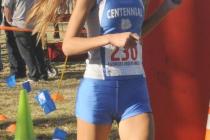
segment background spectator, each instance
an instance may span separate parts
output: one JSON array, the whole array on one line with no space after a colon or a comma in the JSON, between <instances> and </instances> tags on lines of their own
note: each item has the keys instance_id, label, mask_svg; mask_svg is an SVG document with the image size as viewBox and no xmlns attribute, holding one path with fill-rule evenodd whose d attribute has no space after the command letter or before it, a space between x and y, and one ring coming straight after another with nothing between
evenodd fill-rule
<instances>
[{"instance_id":1,"label":"background spectator","mask_svg":"<svg viewBox=\"0 0 210 140\"><path fill-rule=\"evenodd\" d=\"M28 68L29 72L28 76L30 80L37 81L40 79L47 80L48 78L47 71L45 67L44 54L41 43L37 41L37 36L32 34L31 32L19 32L13 31L16 44L21 56L25 62ZM33 25L26 25L25 21L26 15L28 11L32 6L34 2L34 0L15 0L17 1L11 0L5 0L4 4L7 15L5 14L8 23L19 28L24 28L33 29ZM25 72L25 69L23 67L22 72ZM25 66L22 63L21 67Z\"/></svg>"},{"instance_id":2,"label":"background spectator","mask_svg":"<svg viewBox=\"0 0 210 140\"><path fill-rule=\"evenodd\" d=\"M5 30L6 38L6 44L8 52L9 61L10 65L10 75L15 75L17 79L18 78L22 78L26 77L26 70L25 63L21 56L16 43L13 31ZM2 6L4 13L3 19L3 24L6 26L11 26L12 20L12 12L14 8L14 5L11 6L10 9L6 6L4 6L4 0L3 1Z\"/></svg>"}]
</instances>

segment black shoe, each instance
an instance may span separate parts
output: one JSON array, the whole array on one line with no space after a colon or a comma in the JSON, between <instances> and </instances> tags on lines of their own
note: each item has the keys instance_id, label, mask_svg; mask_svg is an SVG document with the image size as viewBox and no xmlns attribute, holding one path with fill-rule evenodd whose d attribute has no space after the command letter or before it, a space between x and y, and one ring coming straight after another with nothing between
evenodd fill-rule
<instances>
[{"instance_id":1,"label":"black shoe","mask_svg":"<svg viewBox=\"0 0 210 140\"><path fill-rule=\"evenodd\" d=\"M35 83L39 81L38 79L34 78L28 78L27 82L28 81L31 83Z\"/></svg>"},{"instance_id":2,"label":"black shoe","mask_svg":"<svg viewBox=\"0 0 210 140\"><path fill-rule=\"evenodd\" d=\"M41 80L47 81L48 79L48 75L47 74L43 74L38 78Z\"/></svg>"}]
</instances>

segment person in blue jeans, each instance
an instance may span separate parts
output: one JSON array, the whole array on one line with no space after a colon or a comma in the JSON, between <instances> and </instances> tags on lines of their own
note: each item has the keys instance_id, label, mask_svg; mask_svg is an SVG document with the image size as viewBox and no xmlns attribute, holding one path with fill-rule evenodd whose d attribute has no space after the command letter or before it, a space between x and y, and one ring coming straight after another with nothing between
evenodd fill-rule
<instances>
[{"instance_id":1,"label":"person in blue jeans","mask_svg":"<svg viewBox=\"0 0 210 140\"><path fill-rule=\"evenodd\" d=\"M145 14L150 0L77 0L76 4L70 19L63 42L63 50L65 55L69 56L88 52L89 57L86 61L86 68L83 79L81 80L77 95L76 104L77 130L77 140L107 140L110 132L113 121L117 121L119 128L119 135L121 140L154 140L154 125L152 111L148 94L145 75L142 60L142 44L140 38L146 34L154 28L171 10L176 8L180 3L175 2L175 0L164 0L162 4L156 10L152 15L145 19ZM44 33L47 26L50 22L55 22L56 18L54 14L57 8L63 4L65 0L54 0L53 4L49 7L50 0L38 0L27 20L35 19L35 31L39 32L40 37L44 38ZM79 32L86 21L88 38L79 37ZM40 9L40 7L48 7L48 14Z\"/></svg>"}]
</instances>

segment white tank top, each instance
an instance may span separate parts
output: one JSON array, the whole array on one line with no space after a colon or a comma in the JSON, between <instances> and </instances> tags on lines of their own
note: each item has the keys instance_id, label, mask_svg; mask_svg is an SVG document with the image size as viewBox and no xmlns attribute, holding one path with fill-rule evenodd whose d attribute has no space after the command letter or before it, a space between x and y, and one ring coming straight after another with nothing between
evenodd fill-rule
<instances>
[{"instance_id":1,"label":"white tank top","mask_svg":"<svg viewBox=\"0 0 210 140\"><path fill-rule=\"evenodd\" d=\"M139 36L141 33L141 28L143 23L144 17L144 6L142 0L100 0L91 11L87 18L86 25L88 37L91 37L106 34L125 32L130 32L137 33ZM137 46L134 48L126 50L124 48L120 48L113 46L109 45L103 46L97 49L88 52L88 58L86 61L86 69L83 77L89 78L100 79L126 79L135 77L140 75L144 75L144 71L142 63L142 47L140 43L141 42L137 42Z\"/></svg>"}]
</instances>

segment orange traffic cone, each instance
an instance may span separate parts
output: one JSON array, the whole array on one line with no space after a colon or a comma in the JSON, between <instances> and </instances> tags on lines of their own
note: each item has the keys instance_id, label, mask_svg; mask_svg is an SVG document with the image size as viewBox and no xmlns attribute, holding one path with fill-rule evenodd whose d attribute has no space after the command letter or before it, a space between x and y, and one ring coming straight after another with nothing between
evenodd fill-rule
<instances>
[{"instance_id":1,"label":"orange traffic cone","mask_svg":"<svg viewBox=\"0 0 210 140\"><path fill-rule=\"evenodd\" d=\"M13 124L9 125L6 129L6 131L11 133L15 133L16 129L16 124Z\"/></svg>"},{"instance_id":2,"label":"orange traffic cone","mask_svg":"<svg viewBox=\"0 0 210 140\"><path fill-rule=\"evenodd\" d=\"M5 115L1 114L0 115L0 121L4 121L8 119Z\"/></svg>"},{"instance_id":3,"label":"orange traffic cone","mask_svg":"<svg viewBox=\"0 0 210 140\"><path fill-rule=\"evenodd\" d=\"M208 117L207 121L206 134L205 140L210 140L210 104L209 104Z\"/></svg>"},{"instance_id":4,"label":"orange traffic cone","mask_svg":"<svg viewBox=\"0 0 210 140\"><path fill-rule=\"evenodd\" d=\"M54 102L59 101L60 101L60 102L64 100L64 98L62 94L58 92L56 92L52 94L51 97L52 98Z\"/></svg>"}]
</instances>

